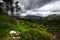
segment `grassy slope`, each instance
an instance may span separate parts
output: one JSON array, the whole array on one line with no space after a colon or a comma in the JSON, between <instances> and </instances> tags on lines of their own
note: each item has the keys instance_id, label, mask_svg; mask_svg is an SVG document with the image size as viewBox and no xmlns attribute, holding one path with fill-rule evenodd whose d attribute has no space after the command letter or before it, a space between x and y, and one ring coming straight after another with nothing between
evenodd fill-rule
<instances>
[{"instance_id":1,"label":"grassy slope","mask_svg":"<svg viewBox=\"0 0 60 40\"><path fill-rule=\"evenodd\" d=\"M54 37L51 33L47 32L47 28L45 26L41 25L38 23L33 22L25 21L21 19L12 18L12 17L4 15L0 15L0 40L12 40L12 38L10 38L9 33L10 30L14 30L18 32L22 32L21 37L22 40L55 40L55 35Z\"/></svg>"}]
</instances>

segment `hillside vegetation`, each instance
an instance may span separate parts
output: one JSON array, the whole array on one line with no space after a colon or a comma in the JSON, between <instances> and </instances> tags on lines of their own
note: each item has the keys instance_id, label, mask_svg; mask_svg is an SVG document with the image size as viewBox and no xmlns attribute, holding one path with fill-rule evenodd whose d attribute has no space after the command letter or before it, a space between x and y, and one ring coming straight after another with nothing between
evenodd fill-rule
<instances>
[{"instance_id":1,"label":"hillside vegetation","mask_svg":"<svg viewBox=\"0 0 60 40\"><path fill-rule=\"evenodd\" d=\"M56 35L54 35L50 32L49 31L48 29L51 27L48 27L36 22L29 21L22 19L17 18L9 16L7 16L7 14L3 12L2 13L0 16L0 40L13 40L13 37L12 39L9 33L12 29L13 30L17 32L20 32L22 34L18 35L22 38L19 40L57 40L56 37ZM15 39L14 38L14 40L15 40ZM17 39L16 38L16 40L17 40Z\"/></svg>"},{"instance_id":2,"label":"hillside vegetation","mask_svg":"<svg viewBox=\"0 0 60 40\"><path fill-rule=\"evenodd\" d=\"M54 15L50 15L46 17L41 18L40 23L41 23L45 26L52 30L52 31L56 31L60 32L60 15L56 14L52 14Z\"/></svg>"}]
</instances>

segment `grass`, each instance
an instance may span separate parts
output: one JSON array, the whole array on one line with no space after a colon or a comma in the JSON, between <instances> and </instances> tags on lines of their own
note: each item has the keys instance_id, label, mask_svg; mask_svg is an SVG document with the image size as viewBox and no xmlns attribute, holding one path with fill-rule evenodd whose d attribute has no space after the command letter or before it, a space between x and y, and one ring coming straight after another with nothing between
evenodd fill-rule
<instances>
[{"instance_id":1,"label":"grass","mask_svg":"<svg viewBox=\"0 0 60 40\"><path fill-rule=\"evenodd\" d=\"M34 22L30 22L25 20L14 18L10 16L4 15L0 15L0 40L14 40L9 36L9 32L12 30L14 30L18 32L22 32L20 36L21 38L21 40L56 40L56 36L55 36L52 34L48 32L46 27L38 23Z\"/></svg>"}]
</instances>

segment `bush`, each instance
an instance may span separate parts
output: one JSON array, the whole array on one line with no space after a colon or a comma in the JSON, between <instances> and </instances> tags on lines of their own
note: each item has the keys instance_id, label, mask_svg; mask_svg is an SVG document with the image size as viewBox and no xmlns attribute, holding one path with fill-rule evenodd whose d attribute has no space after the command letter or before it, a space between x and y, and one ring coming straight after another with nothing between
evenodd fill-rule
<instances>
[{"instance_id":1,"label":"bush","mask_svg":"<svg viewBox=\"0 0 60 40\"><path fill-rule=\"evenodd\" d=\"M21 38L23 40L56 40L55 36L54 36L51 34L45 31L37 30L35 30L31 29L31 30L23 32L22 31Z\"/></svg>"}]
</instances>

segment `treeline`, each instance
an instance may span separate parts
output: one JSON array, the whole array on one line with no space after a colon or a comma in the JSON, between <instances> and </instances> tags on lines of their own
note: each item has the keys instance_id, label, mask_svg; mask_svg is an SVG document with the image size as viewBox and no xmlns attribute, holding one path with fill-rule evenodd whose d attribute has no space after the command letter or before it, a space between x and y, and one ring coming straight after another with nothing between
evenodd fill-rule
<instances>
[{"instance_id":1,"label":"treeline","mask_svg":"<svg viewBox=\"0 0 60 40\"><path fill-rule=\"evenodd\" d=\"M10 10L12 16L13 14L14 16L14 11L16 11L16 14L21 8L19 4L18 6L19 2L19 1L14 2L14 0L1 0L3 1L1 5L0 6L2 6L2 9L0 10L6 11L8 13ZM15 5L15 6L14 7L14 5Z\"/></svg>"}]
</instances>

